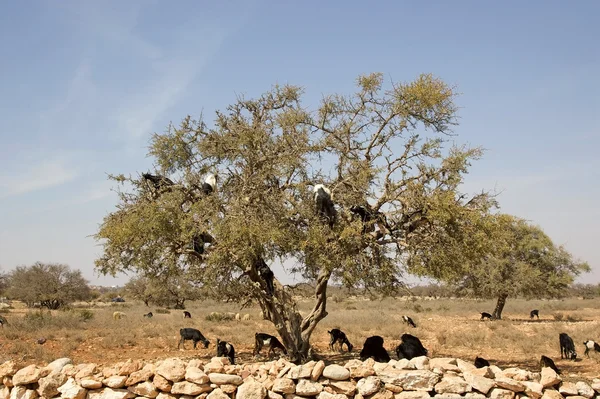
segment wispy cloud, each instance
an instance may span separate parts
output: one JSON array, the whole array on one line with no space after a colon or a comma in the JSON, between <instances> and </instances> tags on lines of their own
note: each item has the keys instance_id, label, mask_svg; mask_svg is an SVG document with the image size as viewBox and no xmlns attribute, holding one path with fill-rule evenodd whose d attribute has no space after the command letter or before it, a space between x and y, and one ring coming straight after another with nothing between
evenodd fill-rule
<instances>
[{"instance_id":1,"label":"wispy cloud","mask_svg":"<svg viewBox=\"0 0 600 399\"><path fill-rule=\"evenodd\" d=\"M78 171L69 166L66 160L61 158L55 158L42 161L36 164L18 172L10 175L3 172L0 176L0 199L61 185L74 179L79 175Z\"/></svg>"}]
</instances>

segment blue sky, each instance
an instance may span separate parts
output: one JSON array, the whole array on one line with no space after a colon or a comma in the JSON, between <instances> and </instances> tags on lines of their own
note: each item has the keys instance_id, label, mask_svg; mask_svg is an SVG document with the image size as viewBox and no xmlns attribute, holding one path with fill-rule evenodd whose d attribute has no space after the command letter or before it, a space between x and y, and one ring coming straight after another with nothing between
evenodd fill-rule
<instances>
[{"instance_id":1,"label":"blue sky","mask_svg":"<svg viewBox=\"0 0 600 399\"><path fill-rule=\"evenodd\" d=\"M526 1L487 2L475 1L383 1L370 3L354 1L133 1L38 1L0 2L0 266L5 270L39 261L62 262L81 270L92 283L109 284L126 282L96 275L92 263L101 250L90 236L117 202L106 173L135 173L149 169L152 161L145 156L150 133L163 131L170 121L178 122L188 114L212 120L214 110L223 108L241 94L255 97L278 82L305 86L305 104L315 106L323 94L351 91L357 75L377 71L396 81L409 81L426 71L458 87L461 123L455 130L459 142L486 147L485 159L474 163L465 185L465 190L498 189L502 211L520 216L540 225L554 240L594 267L579 282L600 282L600 253L597 242L600 223L600 156L600 41L600 1Z\"/></svg>"}]
</instances>

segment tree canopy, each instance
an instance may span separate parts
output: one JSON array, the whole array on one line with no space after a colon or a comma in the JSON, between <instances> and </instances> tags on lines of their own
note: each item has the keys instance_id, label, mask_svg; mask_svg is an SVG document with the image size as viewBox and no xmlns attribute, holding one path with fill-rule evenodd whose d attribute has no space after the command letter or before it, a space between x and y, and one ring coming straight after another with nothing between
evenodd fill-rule
<instances>
[{"instance_id":1,"label":"tree canopy","mask_svg":"<svg viewBox=\"0 0 600 399\"><path fill-rule=\"evenodd\" d=\"M74 301L91 299L91 292L88 283L83 277L80 270L70 270L69 266L62 264L37 262L30 266L20 266L10 273L9 278L9 286L7 290L7 295L11 298L20 300L25 302L28 306L32 306L37 303L50 309L57 309Z\"/></svg>"},{"instance_id":2,"label":"tree canopy","mask_svg":"<svg viewBox=\"0 0 600 399\"><path fill-rule=\"evenodd\" d=\"M411 272L424 276L431 276L439 280L445 281L463 291L477 297L498 298L498 303L493 313L494 318L500 318L507 297L523 296L527 298L553 298L565 295L578 274L591 270L586 262L577 261L563 246L557 246L542 229L520 218L505 214L470 213L470 217L463 217L458 222L461 226L460 230L463 234L455 235L454 239L462 240L460 245L445 245L435 248L435 251L421 251L412 259ZM458 257L461 261L459 267L448 268L444 265L449 257ZM467 249L477 253L477 257L463 251ZM460 253L455 252L455 248L462 248Z\"/></svg>"},{"instance_id":3,"label":"tree canopy","mask_svg":"<svg viewBox=\"0 0 600 399\"><path fill-rule=\"evenodd\" d=\"M407 265L416 265L441 246L451 246L448 252L462 254L434 264L441 271L461 268L461 263L484 252L464 247L464 218L476 220L494 206L494 200L484 193L469 197L458 189L471 162L482 156L482 149L453 144L452 127L456 125L455 90L431 75L422 75L412 82L385 86L381 73L358 77L356 93L348 95L336 94L324 97L314 112L302 105L302 88L293 85L277 86L255 99L240 98L222 111L217 111L213 126L188 116L177 126L170 125L165 133L153 135L148 154L155 159L156 174L110 176L121 185L117 209L106 216L96 236L104 247L104 254L96 262L97 269L106 274L129 270L156 277L184 273L194 281L232 299L258 301L267 319L272 321L295 361L307 358L310 334L326 314L327 285L330 281L391 294L401 285ZM269 263L291 264L288 272L298 274L315 283L315 305L305 317L299 314L289 289L275 279L271 288ZM314 189L323 184L336 208L325 219L317 212ZM217 176L214 192L204 190L203 180L209 172Z\"/></svg>"},{"instance_id":4,"label":"tree canopy","mask_svg":"<svg viewBox=\"0 0 600 399\"><path fill-rule=\"evenodd\" d=\"M171 275L167 278L155 278L147 276L137 276L131 279L125 286L125 290L135 299L142 300L148 307L151 303L160 306L172 307L176 309L185 309L185 302L188 300L200 299L200 293L199 288L194 286L191 282L192 279L183 275Z\"/></svg>"}]
</instances>

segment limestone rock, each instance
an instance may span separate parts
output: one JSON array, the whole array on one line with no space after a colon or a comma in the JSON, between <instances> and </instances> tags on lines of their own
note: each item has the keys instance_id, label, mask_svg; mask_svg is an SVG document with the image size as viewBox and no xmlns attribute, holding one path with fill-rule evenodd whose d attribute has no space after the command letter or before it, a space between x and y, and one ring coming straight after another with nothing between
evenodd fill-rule
<instances>
[{"instance_id":1,"label":"limestone rock","mask_svg":"<svg viewBox=\"0 0 600 399\"><path fill-rule=\"evenodd\" d=\"M105 388L98 391L90 391L88 394L88 399L130 399L135 397L135 394L124 389L119 389Z\"/></svg>"},{"instance_id":2,"label":"limestone rock","mask_svg":"<svg viewBox=\"0 0 600 399\"><path fill-rule=\"evenodd\" d=\"M525 388L524 384L520 382L510 378L504 377L496 377L495 381L498 387L510 390L514 392L522 392L526 389Z\"/></svg>"},{"instance_id":3,"label":"limestone rock","mask_svg":"<svg viewBox=\"0 0 600 399\"><path fill-rule=\"evenodd\" d=\"M426 356L421 356L410 360L406 359L402 359L398 360L394 366L395 368L408 370L413 369L429 369L429 360ZM415 360L415 362L412 361Z\"/></svg>"},{"instance_id":4,"label":"limestone rock","mask_svg":"<svg viewBox=\"0 0 600 399\"><path fill-rule=\"evenodd\" d=\"M12 377L12 385L17 386L31 384L36 382L40 379L41 375L41 369L34 365L30 365L26 367L17 371Z\"/></svg>"},{"instance_id":5,"label":"limestone rock","mask_svg":"<svg viewBox=\"0 0 600 399\"><path fill-rule=\"evenodd\" d=\"M205 392L210 392L212 389L209 384L205 384L201 385L186 381L182 381L178 382L175 382L172 386L170 393L172 394L189 395L198 395Z\"/></svg>"},{"instance_id":6,"label":"limestone rock","mask_svg":"<svg viewBox=\"0 0 600 399\"><path fill-rule=\"evenodd\" d=\"M153 378L153 383L155 387L159 390L163 392L170 392L172 388L172 384L170 381L158 374L155 374Z\"/></svg>"},{"instance_id":7,"label":"limestone rock","mask_svg":"<svg viewBox=\"0 0 600 399\"><path fill-rule=\"evenodd\" d=\"M97 370L97 365L93 363L87 363L85 364L81 364L77 366L76 366L78 371L75 375L75 380L80 380L86 377L92 376Z\"/></svg>"},{"instance_id":8,"label":"limestone rock","mask_svg":"<svg viewBox=\"0 0 600 399\"><path fill-rule=\"evenodd\" d=\"M141 382L148 381L153 377L154 373L154 367L152 364L148 364L139 370L132 372L127 379L125 383L126 386L130 386ZM127 364L121 367L121 370L126 370L128 366L131 369L135 367L133 363L126 367Z\"/></svg>"},{"instance_id":9,"label":"limestone rock","mask_svg":"<svg viewBox=\"0 0 600 399\"><path fill-rule=\"evenodd\" d=\"M349 396L354 395L354 394L356 390L356 383L353 381L330 381L329 386L333 389L334 393L343 394Z\"/></svg>"},{"instance_id":10,"label":"limestone rock","mask_svg":"<svg viewBox=\"0 0 600 399\"><path fill-rule=\"evenodd\" d=\"M350 371L350 377L355 378L361 378L370 376L375 375L375 371L373 368L373 364L375 363L373 359L368 359L363 362L357 359L354 359L347 362L344 367Z\"/></svg>"},{"instance_id":11,"label":"limestone rock","mask_svg":"<svg viewBox=\"0 0 600 399\"><path fill-rule=\"evenodd\" d=\"M401 386L405 390L416 390L431 391L440 380L440 376L432 371L426 370L401 370L394 369L390 370L387 370L379 374L380 379L385 383Z\"/></svg>"},{"instance_id":12,"label":"limestone rock","mask_svg":"<svg viewBox=\"0 0 600 399\"><path fill-rule=\"evenodd\" d=\"M470 372L475 369L476 369L475 365L473 363L467 362L461 359L456 359L456 363L458 367L463 373L466 372Z\"/></svg>"},{"instance_id":13,"label":"limestone rock","mask_svg":"<svg viewBox=\"0 0 600 399\"><path fill-rule=\"evenodd\" d=\"M442 380L435 385L435 392L439 394L463 394L467 392L471 391L471 387L461 376L455 376L447 375L442 378Z\"/></svg>"},{"instance_id":14,"label":"limestone rock","mask_svg":"<svg viewBox=\"0 0 600 399\"><path fill-rule=\"evenodd\" d=\"M67 380L68 381L57 389L61 394L61 398L70 399L85 399L87 395L87 389L80 386L76 383L75 379L71 377Z\"/></svg>"},{"instance_id":15,"label":"limestone rock","mask_svg":"<svg viewBox=\"0 0 600 399\"><path fill-rule=\"evenodd\" d=\"M563 397L557 390L551 389L545 389L543 394L542 399L563 399Z\"/></svg>"},{"instance_id":16,"label":"limestone rock","mask_svg":"<svg viewBox=\"0 0 600 399\"><path fill-rule=\"evenodd\" d=\"M486 366L486 367L471 369L473 370L468 371L469 374L481 376L487 378L495 378L495 375L491 368Z\"/></svg>"},{"instance_id":17,"label":"limestone rock","mask_svg":"<svg viewBox=\"0 0 600 399\"><path fill-rule=\"evenodd\" d=\"M177 358L172 358L162 361L156 369L155 373L160 375L168 380L173 382L177 382L183 380L185 376L186 368L185 363L181 360Z\"/></svg>"},{"instance_id":18,"label":"limestone rock","mask_svg":"<svg viewBox=\"0 0 600 399\"><path fill-rule=\"evenodd\" d=\"M58 387L64 384L67 380L67 376L62 373L63 372L57 371L59 372L51 372L48 376L38 379L38 390L39 395L47 398L51 398L59 394Z\"/></svg>"},{"instance_id":19,"label":"limestone rock","mask_svg":"<svg viewBox=\"0 0 600 399\"><path fill-rule=\"evenodd\" d=\"M311 380L316 381L320 378L325 367L325 364L323 360L319 360L314 366L311 372L311 377L310 375Z\"/></svg>"},{"instance_id":20,"label":"limestone rock","mask_svg":"<svg viewBox=\"0 0 600 399\"><path fill-rule=\"evenodd\" d=\"M228 384L241 385L243 381L241 377L237 375L230 374L212 373L208 375L208 376L211 383L220 385L224 384Z\"/></svg>"},{"instance_id":21,"label":"limestone rock","mask_svg":"<svg viewBox=\"0 0 600 399\"><path fill-rule=\"evenodd\" d=\"M129 391L139 396L143 396L147 398L156 398L159 392L153 384L149 381L145 381L128 387Z\"/></svg>"},{"instance_id":22,"label":"limestone rock","mask_svg":"<svg viewBox=\"0 0 600 399\"><path fill-rule=\"evenodd\" d=\"M332 364L333 365L326 366L323 371L323 376L330 379L342 381L350 378L350 371L340 365Z\"/></svg>"},{"instance_id":23,"label":"limestone rock","mask_svg":"<svg viewBox=\"0 0 600 399\"><path fill-rule=\"evenodd\" d=\"M361 379L357 382L356 388L360 394L364 396L368 396L373 394L379 391L381 387L381 380L377 377L373 376L369 376Z\"/></svg>"},{"instance_id":24,"label":"limestone rock","mask_svg":"<svg viewBox=\"0 0 600 399\"><path fill-rule=\"evenodd\" d=\"M317 397L317 399L347 399L349 398L345 395L339 394L333 394L329 392L325 391L322 391ZM359 399L357 398L355 397L355 399Z\"/></svg>"},{"instance_id":25,"label":"limestone rock","mask_svg":"<svg viewBox=\"0 0 600 399\"><path fill-rule=\"evenodd\" d=\"M271 390L274 392L278 393L291 394L295 393L295 385L294 381L288 378L278 378L274 380L273 386Z\"/></svg>"},{"instance_id":26,"label":"limestone rock","mask_svg":"<svg viewBox=\"0 0 600 399\"><path fill-rule=\"evenodd\" d=\"M594 394L594 389L588 384L582 381L576 383L576 387L579 395L589 399L593 398Z\"/></svg>"},{"instance_id":27,"label":"limestone rock","mask_svg":"<svg viewBox=\"0 0 600 399\"><path fill-rule=\"evenodd\" d=\"M185 376L185 380L198 384L207 384L210 380L208 376L198 367L192 366L188 366L186 370Z\"/></svg>"},{"instance_id":28,"label":"limestone rock","mask_svg":"<svg viewBox=\"0 0 600 399\"><path fill-rule=\"evenodd\" d=\"M502 376L513 379L517 381L529 381L533 380L532 375L532 373L526 370L521 369L517 368L508 368L502 371Z\"/></svg>"},{"instance_id":29,"label":"limestone rock","mask_svg":"<svg viewBox=\"0 0 600 399\"><path fill-rule=\"evenodd\" d=\"M523 381L523 385L525 386L525 391L524 391L527 396L534 399L538 399L542 397L543 393L543 385L537 382L531 381Z\"/></svg>"},{"instance_id":30,"label":"limestone rock","mask_svg":"<svg viewBox=\"0 0 600 399\"><path fill-rule=\"evenodd\" d=\"M562 378L552 369L548 367L544 367L543 369L542 367L540 382L544 387L545 388L552 387L556 385L562 381Z\"/></svg>"},{"instance_id":31,"label":"limestone rock","mask_svg":"<svg viewBox=\"0 0 600 399\"><path fill-rule=\"evenodd\" d=\"M320 383L302 379L297 382L295 390L295 394L302 396L314 396L318 394L323 390L323 386Z\"/></svg>"},{"instance_id":32,"label":"limestone rock","mask_svg":"<svg viewBox=\"0 0 600 399\"><path fill-rule=\"evenodd\" d=\"M236 399L264 399L267 394L267 391L263 385L257 382L252 379L250 379L239 386L237 390Z\"/></svg>"},{"instance_id":33,"label":"limestone rock","mask_svg":"<svg viewBox=\"0 0 600 399\"><path fill-rule=\"evenodd\" d=\"M49 371L49 373L57 373L61 371L66 365L71 364L72 364L72 360L69 358L60 358L55 360L50 363L45 367L43 368ZM1 371L0 374L1 376Z\"/></svg>"},{"instance_id":34,"label":"limestone rock","mask_svg":"<svg viewBox=\"0 0 600 399\"><path fill-rule=\"evenodd\" d=\"M430 398L430 395L425 391L404 391L402 392L394 395L394 399L426 399Z\"/></svg>"},{"instance_id":35,"label":"limestone rock","mask_svg":"<svg viewBox=\"0 0 600 399\"><path fill-rule=\"evenodd\" d=\"M474 389L482 393L487 395L487 394L492 388L496 386L495 381L491 379L477 375L472 374L469 372L464 374L464 378L467 383Z\"/></svg>"},{"instance_id":36,"label":"limestone rock","mask_svg":"<svg viewBox=\"0 0 600 399\"><path fill-rule=\"evenodd\" d=\"M124 387L128 376L124 376L114 375L110 377L103 380L103 384L108 387L110 388L117 389Z\"/></svg>"},{"instance_id":37,"label":"limestone rock","mask_svg":"<svg viewBox=\"0 0 600 399\"><path fill-rule=\"evenodd\" d=\"M18 370L18 368L14 362L12 361L7 361L0 365L0 380L4 379L4 377L10 377L14 375Z\"/></svg>"},{"instance_id":38,"label":"limestone rock","mask_svg":"<svg viewBox=\"0 0 600 399\"><path fill-rule=\"evenodd\" d=\"M558 392L564 396L571 396L578 395L578 390L575 383L564 381L559 388Z\"/></svg>"},{"instance_id":39,"label":"limestone rock","mask_svg":"<svg viewBox=\"0 0 600 399\"><path fill-rule=\"evenodd\" d=\"M207 395L206 399L230 399L230 397L219 388L217 388L215 389Z\"/></svg>"},{"instance_id":40,"label":"limestone rock","mask_svg":"<svg viewBox=\"0 0 600 399\"><path fill-rule=\"evenodd\" d=\"M78 383L84 388L89 389L99 389L103 387L103 386L102 382L95 379L87 378L83 379Z\"/></svg>"},{"instance_id":41,"label":"limestone rock","mask_svg":"<svg viewBox=\"0 0 600 399\"><path fill-rule=\"evenodd\" d=\"M381 390L370 397L369 399L392 399L394 398L394 394L392 392L385 390Z\"/></svg>"},{"instance_id":42,"label":"limestone rock","mask_svg":"<svg viewBox=\"0 0 600 399\"><path fill-rule=\"evenodd\" d=\"M455 358L433 358L429 359L429 367L432 368L438 368L442 370L456 371L460 371L460 368L458 368L457 363Z\"/></svg>"},{"instance_id":43,"label":"limestone rock","mask_svg":"<svg viewBox=\"0 0 600 399\"><path fill-rule=\"evenodd\" d=\"M515 396L515 392L514 392L510 390L499 388L493 388L488 396L492 399L513 399Z\"/></svg>"}]
</instances>

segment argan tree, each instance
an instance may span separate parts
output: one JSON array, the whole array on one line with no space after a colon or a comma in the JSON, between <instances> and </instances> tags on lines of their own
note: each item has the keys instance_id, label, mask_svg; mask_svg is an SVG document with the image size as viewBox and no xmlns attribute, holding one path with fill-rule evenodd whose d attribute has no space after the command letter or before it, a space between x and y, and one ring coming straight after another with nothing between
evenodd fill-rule
<instances>
[{"instance_id":1,"label":"argan tree","mask_svg":"<svg viewBox=\"0 0 600 399\"><path fill-rule=\"evenodd\" d=\"M125 286L125 290L135 299L142 300L147 307L151 303L160 306L172 307L176 309L185 309L185 301L200 299L200 289L190 282L192 279L180 274L171 274L167 277L161 278L142 276L138 276L131 279Z\"/></svg>"},{"instance_id":2,"label":"argan tree","mask_svg":"<svg viewBox=\"0 0 600 399\"><path fill-rule=\"evenodd\" d=\"M471 161L481 156L481 149L449 145L457 115L453 89L431 75L422 75L412 82L385 87L381 73L358 77L356 93L349 95L332 95L324 98L316 110L311 111L301 104L302 89L295 86L276 86L256 99L240 99L222 111L218 111L213 126L187 116L178 126L169 126L166 132L152 137L148 154L155 159L156 172L133 176L118 175L110 177L120 184L120 201L116 210L105 218L96 236L104 247L104 255L95 262L98 270L104 273L133 270L147 275L168 276L184 272L206 289L218 291L221 296L244 302L254 299L277 330L294 361L304 361L309 355L311 333L327 313L327 288L329 281L386 293L394 292L401 285L403 272L414 245L424 240L435 246L441 237L451 237L461 232L449 228L447 221L467 213L486 213L492 204L484 193L470 199L457 190ZM292 297L291 290L274 279L269 266L275 262L290 265L288 269L314 283L315 301L312 310L302 317ZM335 210L324 217L316 209L314 188L321 183L330 191ZM203 184L206 174L216 174L216 186L212 192ZM448 259L444 267L457 267L455 259Z\"/></svg>"},{"instance_id":3,"label":"argan tree","mask_svg":"<svg viewBox=\"0 0 600 399\"><path fill-rule=\"evenodd\" d=\"M533 225L522 219L506 214L488 214L474 213L472 218L460 218L462 235L454 235L454 239L462 240L461 245L441 245L432 252L422 251L419 256L425 255L416 262L417 257L412 258L411 271L420 275L424 275L448 282L463 292L481 298L496 298L497 302L492 317L500 320L507 298L521 296L531 299L536 298L555 298L565 295L577 275L590 270L588 263L574 260L573 256L564 247L555 245L539 226ZM459 267L448 268L444 265L449 257L458 257L462 260ZM460 247L480 252L477 257L467 253L457 253L452 249Z\"/></svg>"},{"instance_id":4,"label":"argan tree","mask_svg":"<svg viewBox=\"0 0 600 399\"><path fill-rule=\"evenodd\" d=\"M49 309L57 309L77 300L89 300L91 297L91 291L88 285L88 281L83 278L80 270L71 270L68 265L52 263L48 264L40 262L37 262L30 266L19 266L9 274L9 287L6 294L11 298L20 300L24 302L29 306L33 306L37 302Z\"/></svg>"}]
</instances>

